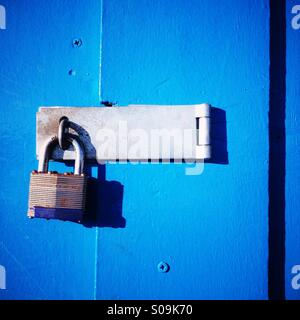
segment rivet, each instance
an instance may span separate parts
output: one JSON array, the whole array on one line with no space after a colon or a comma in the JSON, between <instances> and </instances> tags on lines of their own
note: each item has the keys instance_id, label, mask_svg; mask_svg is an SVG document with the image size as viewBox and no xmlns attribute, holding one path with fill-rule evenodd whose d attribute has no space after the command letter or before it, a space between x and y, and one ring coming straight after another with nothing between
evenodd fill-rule
<instances>
[{"instance_id":1,"label":"rivet","mask_svg":"<svg viewBox=\"0 0 300 320\"><path fill-rule=\"evenodd\" d=\"M159 262L159 264L157 266L158 271L162 273L166 273L170 270L170 266L165 262L161 261L163 262Z\"/></svg>"},{"instance_id":2,"label":"rivet","mask_svg":"<svg viewBox=\"0 0 300 320\"><path fill-rule=\"evenodd\" d=\"M74 38L72 42L72 44L74 48L78 48L82 46L82 40L79 38Z\"/></svg>"}]
</instances>

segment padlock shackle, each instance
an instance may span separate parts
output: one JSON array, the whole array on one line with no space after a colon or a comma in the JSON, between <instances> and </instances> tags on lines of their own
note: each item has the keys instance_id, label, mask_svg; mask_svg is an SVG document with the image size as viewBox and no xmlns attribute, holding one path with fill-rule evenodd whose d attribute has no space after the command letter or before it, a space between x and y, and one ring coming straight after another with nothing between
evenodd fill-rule
<instances>
[{"instance_id":1,"label":"padlock shackle","mask_svg":"<svg viewBox=\"0 0 300 320\"><path fill-rule=\"evenodd\" d=\"M38 170L40 172L48 172L48 170L49 160L53 149L57 144L58 146L58 138L57 136L53 136L47 140L43 146L42 150L40 153L40 157L39 161ZM74 174L78 174L78 175L83 173L84 163L84 153L78 137L74 135L69 135L65 138L73 145L76 157L75 158Z\"/></svg>"}]
</instances>

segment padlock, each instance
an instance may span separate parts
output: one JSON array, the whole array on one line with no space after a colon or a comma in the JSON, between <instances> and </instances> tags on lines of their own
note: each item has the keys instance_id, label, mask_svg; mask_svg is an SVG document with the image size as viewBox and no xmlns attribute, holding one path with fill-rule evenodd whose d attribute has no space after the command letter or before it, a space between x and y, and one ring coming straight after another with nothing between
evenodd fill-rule
<instances>
[{"instance_id":1,"label":"padlock","mask_svg":"<svg viewBox=\"0 0 300 320\"><path fill-rule=\"evenodd\" d=\"M48 172L48 168L49 160L53 147L58 144L58 139L56 136L51 138L46 142L40 155L38 170L31 173L30 179L29 200L28 217L35 218L56 219L81 222L85 211L87 175L83 173L84 161L84 152L77 136L69 135L66 139L73 145L76 155L75 162L74 173L66 173Z\"/></svg>"}]
</instances>

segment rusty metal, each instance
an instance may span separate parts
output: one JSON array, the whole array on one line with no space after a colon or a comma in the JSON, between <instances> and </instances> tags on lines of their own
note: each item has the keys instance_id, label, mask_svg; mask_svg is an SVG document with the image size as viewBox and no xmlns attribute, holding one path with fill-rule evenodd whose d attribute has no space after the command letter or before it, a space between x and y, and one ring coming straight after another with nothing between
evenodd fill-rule
<instances>
[{"instance_id":1,"label":"rusty metal","mask_svg":"<svg viewBox=\"0 0 300 320\"><path fill-rule=\"evenodd\" d=\"M40 173L32 173L30 178L29 207L28 216L33 217L34 207L55 208L76 209L85 210L87 176L83 174L79 175L70 174L72 175Z\"/></svg>"},{"instance_id":2,"label":"rusty metal","mask_svg":"<svg viewBox=\"0 0 300 320\"><path fill-rule=\"evenodd\" d=\"M76 153L75 162L74 173L58 173L54 171L48 171L48 163L54 146L58 144L58 139L56 135L48 139L45 143L40 157L38 170L31 171L30 181L28 215L31 218L36 216L36 209L38 208L63 211L66 219L74 217L74 212L76 213L76 217L81 217L85 210L87 176L83 173L84 159L84 153L78 137L69 134L65 137L72 145Z\"/></svg>"}]
</instances>

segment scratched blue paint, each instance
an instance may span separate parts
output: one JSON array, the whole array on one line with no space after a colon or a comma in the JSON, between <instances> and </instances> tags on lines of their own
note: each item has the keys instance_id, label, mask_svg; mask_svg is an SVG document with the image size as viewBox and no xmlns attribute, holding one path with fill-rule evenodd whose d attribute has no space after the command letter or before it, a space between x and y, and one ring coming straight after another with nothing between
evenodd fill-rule
<instances>
[{"instance_id":1,"label":"scratched blue paint","mask_svg":"<svg viewBox=\"0 0 300 320\"><path fill-rule=\"evenodd\" d=\"M300 83L300 73L299 75L300 63L299 55L300 49L300 30L294 30L291 24L291 20L295 15L290 13L294 5L300 4L299 1L292 0L287 2L286 12L287 26L287 56L286 61L287 67L286 84L287 88L286 95L286 196L286 284L286 297L289 299L300 299L300 290L293 289L291 284L292 278L296 275L291 273L293 265L300 265L300 234L299 230L300 222L300 201L300 188L299 184L300 178L300 135L299 126L300 112L299 105Z\"/></svg>"},{"instance_id":2,"label":"scratched blue paint","mask_svg":"<svg viewBox=\"0 0 300 320\"><path fill-rule=\"evenodd\" d=\"M7 275L7 290L0 290L0 299L14 298L45 299L49 298L118 299L178 298L183 299L266 299L268 290L267 275L268 243L268 173L269 9L268 0L234 0L227 3L215 0L156 0L103 0L73 1L72 7L68 0L40 1L17 1L0 0L7 10L7 30L0 30L0 136L1 209L0 214L0 265L5 266ZM185 164L106 165L106 180L116 180L124 185L122 213L127 223L117 228L88 228L67 222L34 220L30 221L26 218L29 172L37 166L35 158L35 113L39 105L99 105L99 99L118 102L119 106L134 103L171 104L188 104L208 102L226 112L229 164L206 164L204 174L197 176L185 176ZM299 163L297 118L298 74L299 32L292 30L287 22L287 178L286 182L287 230L286 292L289 298L299 298L299 293L291 289L289 268L299 263L299 191ZM171 267L168 273L157 272L157 264L163 260ZM72 47L72 40L78 37L84 41L80 48Z\"/></svg>"}]
</instances>

